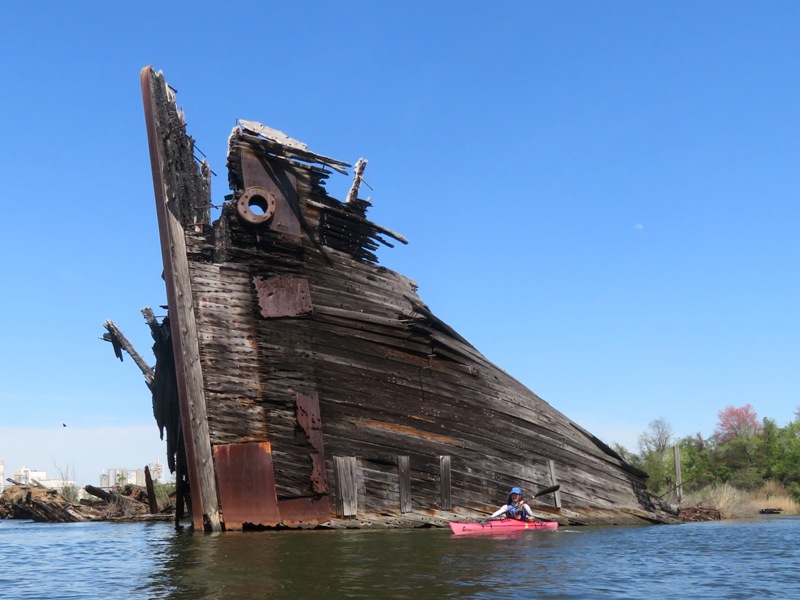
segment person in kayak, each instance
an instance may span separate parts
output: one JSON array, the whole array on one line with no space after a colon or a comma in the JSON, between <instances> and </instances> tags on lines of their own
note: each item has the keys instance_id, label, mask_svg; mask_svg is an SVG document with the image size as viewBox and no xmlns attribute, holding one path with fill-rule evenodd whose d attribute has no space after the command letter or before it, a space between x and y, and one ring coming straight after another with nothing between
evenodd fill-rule
<instances>
[{"instance_id":1,"label":"person in kayak","mask_svg":"<svg viewBox=\"0 0 800 600\"><path fill-rule=\"evenodd\" d=\"M524 521L536 519L531 508L523 499L522 490L515 486L511 490L507 500L507 504L503 506L490 516L490 519L495 519L499 517L519 520Z\"/></svg>"}]
</instances>

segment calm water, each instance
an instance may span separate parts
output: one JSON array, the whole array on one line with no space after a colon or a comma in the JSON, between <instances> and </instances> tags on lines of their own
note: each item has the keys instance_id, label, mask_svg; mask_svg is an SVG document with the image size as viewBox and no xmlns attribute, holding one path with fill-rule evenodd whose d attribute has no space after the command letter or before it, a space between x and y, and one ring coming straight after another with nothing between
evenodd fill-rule
<instances>
[{"instance_id":1,"label":"calm water","mask_svg":"<svg viewBox=\"0 0 800 600\"><path fill-rule=\"evenodd\" d=\"M445 530L269 532L198 535L176 531L170 524L42 524L0 520L0 597L17 599L40 598L365 598L465 598L488 599L517 598L800 598L800 517L767 517L754 521L618 528L567 528L554 532L524 532L511 536L455 537Z\"/></svg>"}]
</instances>

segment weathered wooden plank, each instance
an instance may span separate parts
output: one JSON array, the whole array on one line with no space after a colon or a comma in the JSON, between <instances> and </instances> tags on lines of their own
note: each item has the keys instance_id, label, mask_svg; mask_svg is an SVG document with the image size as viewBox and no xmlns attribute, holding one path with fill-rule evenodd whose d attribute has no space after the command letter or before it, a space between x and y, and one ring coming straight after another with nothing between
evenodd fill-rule
<instances>
[{"instance_id":1,"label":"weathered wooden plank","mask_svg":"<svg viewBox=\"0 0 800 600\"><path fill-rule=\"evenodd\" d=\"M548 463L550 478L550 485L557 485L558 483L555 470L555 463L552 459L548 459ZM556 509L561 509L561 494L560 489L553 493L553 497L554 505Z\"/></svg>"},{"instance_id":2,"label":"weathered wooden plank","mask_svg":"<svg viewBox=\"0 0 800 600\"><path fill-rule=\"evenodd\" d=\"M195 528L205 528L219 532L221 528L206 412L206 407L199 353L191 283L183 227L180 216L188 216L186 212L180 213L182 206L195 201L181 196L183 190L171 185L168 175L168 158L165 154L164 127L172 136L173 124L159 122L159 109L164 106L165 84L149 67L142 71L141 80L161 241L168 301L174 330L172 338L177 372L178 388L187 456L191 462L189 472L192 495L193 521Z\"/></svg>"},{"instance_id":3,"label":"weathered wooden plank","mask_svg":"<svg viewBox=\"0 0 800 600\"><path fill-rule=\"evenodd\" d=\"M412 511L410 473L410 461L409 456L398 456L399 495L400 513L407 513Z\"/></svg>"},{"instance_id":4,"label":"weathered wooden plank","mask_svg":"<svg viewBox=\"0 0 800 600\"><path fill-rule=\"evenodd\" d=\"M452 483L451 476L451 456L439 456L440 466L440 477L441 499L441 506L442 510L451 510L452 506L452 498L451 487Z\"/></svg>"},{"instance_id":5,"label":"weathered wooden plank","mask_svg":"<svg viewBox=\"0 0 800 600\"><path fill-rule=\"evenodd\" d=\"M336 487L336 510L339 517L354 517L358 514L357 505L357 495L356 458L351 456L333 456Z\"/></svg>"}]
</instances>

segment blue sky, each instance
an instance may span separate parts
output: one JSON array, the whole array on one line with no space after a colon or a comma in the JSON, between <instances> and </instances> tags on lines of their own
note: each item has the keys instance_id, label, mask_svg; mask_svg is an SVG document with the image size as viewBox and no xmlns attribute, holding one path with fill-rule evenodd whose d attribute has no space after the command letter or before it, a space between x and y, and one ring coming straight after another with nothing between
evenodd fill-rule
<instances>
[{"instance_id":1,"label":"blue sky","mask_svg":"<svg viewBox=\"0 0 800 600\"><path fill-rule=\"evenodd\" d=\"M656 417L668 420L676 436L713 432L719 409L751 403L759 415L787 424L798 408L798 228L800 224L800 4L793 2L353 2L231 3L179 2L77 7L69 3L5 3L0 9L0 41L4 70L0 110L0 191L7 214L0 243L2 252L0 420L0 455L9 473L23 465L49 471L70 466L83 483L94 483L105 467L140 467L164 456L143 379L131 360L120 364L100 338L103 320L113 319L152 364L151 339L138 310L165 304L153 194L138 78L141 67L153 64L178 91L190 131L217 175L211 186L215 203L226 195L225 141L237 118L257 120L301 140L317 152L353 163L365 156L373 220L409 238L410 246L380 251L381 263L418 281L422 300L498 365L600 438L635 449L638 436ZM341 176L328 186L335 195L347 190L349 179Z\"/></svg>"}]
</instances>

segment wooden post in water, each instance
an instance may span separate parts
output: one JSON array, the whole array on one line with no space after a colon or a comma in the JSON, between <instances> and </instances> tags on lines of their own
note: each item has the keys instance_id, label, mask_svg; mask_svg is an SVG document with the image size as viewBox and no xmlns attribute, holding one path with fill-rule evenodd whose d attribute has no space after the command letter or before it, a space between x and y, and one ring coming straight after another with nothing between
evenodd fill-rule
<instances>
[{"instance_id":1,"label":"wooden post in water","mask_svg":"<svg viewBox=\"0 0 800 600\"><path fill-rule=\"evenodd\" d=\"M680 449L678 445L673 446L674 461L675 479L675 483L676 497L678 502L682 502L682 481L681 468Z\"/></svg>"},{"instance_id":2,"label":"wooden post in water","mask_svg":"<svg viewBox=\"0 0 800 600\"><path fill-rule=\"evenodd\" d=\"M551 482L551 485L557 485L558 483L555 472L555 464L553 460L549 458L548 463ZM560 494L560 490L556 490L553 495L555 508L560 510L562 507Z\"/></svg>"},{"instance_id":3,"label":"wooden post in water","mask_svg":"<svg viewBox=\"0 0 800 600\"><path fill-rule=\"evenodd\" d=\"M400 513L406 513L411 512L410 478L410 456L397 456L398 464L399 486Z\"/></svg>"},{"instance_id":4,"label":"wooden post in water","mask_svg":"<svg viewBox=\"0 0 800 600\"><path fill-rule=\"evenodd\" d=\"M440 468L441 503L441 510L452 510L451 485L451 456L439 456Z\"/></svg>"},{"instance_id":5,"label":"wooden post in water","mask_svg":"<svg viewBox=\"0 0 800 600\"><path fill-rule=\"evenodd\" d=\"M158 514L158 506L155 494L154 486L149 466L145 466L144 470L146 487L147 492L149 509L151 514Z\"/></svg>"},{"instance_id":6,"label":"wooden post in water","mask_svg":"<svg viewBox=\"0 0 800 600\"><path fill-rule=\"evenodd\" d=\"M337 516L345 518L350 517L355 517L357 514L357 486L356 457L344 457L334 456L334 473L336 488L336 508Z\"/></svg>"}]
</instances>

